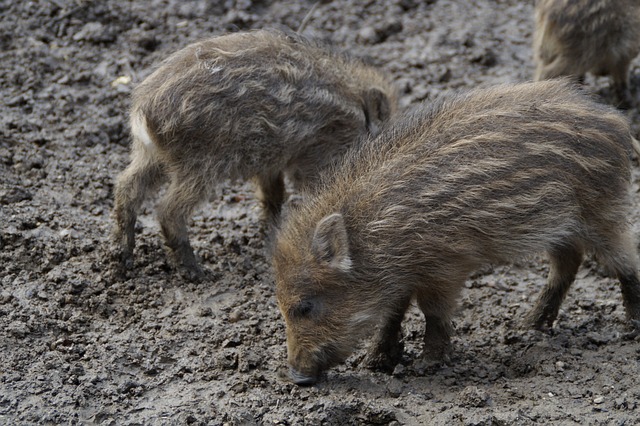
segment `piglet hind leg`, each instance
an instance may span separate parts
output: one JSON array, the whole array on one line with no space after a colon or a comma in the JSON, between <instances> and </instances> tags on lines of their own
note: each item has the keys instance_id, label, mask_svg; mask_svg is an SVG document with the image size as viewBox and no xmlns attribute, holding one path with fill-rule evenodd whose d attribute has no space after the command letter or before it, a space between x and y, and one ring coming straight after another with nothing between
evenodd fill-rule
<instances>
[{"instance_id":1,"label":"piglet hind leg","mask_svg":"<svg viewBox=\"0 0 640 426\"><path fill-rule=\"evenodd\" d=\"M577 83L581 84L584 83L584 74L576 74L574 65L569 59L563 56L556 56L553 61L547 62L539 61L535 71L534 78L535 81L539 81L563 77L569 77Z\"/></svg>"},{"instance_id":2,"label":"piglet hind leg","mask_svg":"<svg viewBox=\"0 0 640 426\"><path fill-rule=\"evenodd\" d=\"M277 225L285 199L286 192L283 173L267 173L256 176L255 180L258 187L257 196L263 206L264 217L268 229Z\"/></svg>"},{"instance_id":3,"label":"piglet hind leg","mask_svg":"<svg viewBox=\"0 0 640 426\"><path fill-rule=\"evenodd\" d=\"M527 316L525 320L525 325L532 328L539 329L546 327L551 327L556 318L562 303L570 287L574 280L583 258L583 254L581 250L572 245L567 245L554 248L548 251L550 266L550 270L547 282L533 309Z\"/></svg>"},{"instance_id":4,"label":"piglet hind leg","mask_svg":"<svg viewBox=\"0 0 640 426\"><path fill-rule=\"evenodd\" d=\"M204 274L194 253L189 241L187 223L194 210L202 200L208 199L207 185L204 178L187 173L174 173L171 178L171 182L166 194L160 202L158 209L158 217L167 247L169 248L172 259L179 273L188 280L196 281L202 278Z\"/></svg>"},{"instance_id":5,"label":"piglet hind leg","mask_svg":"<svg viewBox=\"0 0 640 426\"><path fill-rule=\"evenodd\" d=\"M612 238L611 241L612 248L605 252L599 251L597 256L613 271L614 271L620 282L623 301L627 318L636 329L640 329L640 279L638 273L639 262L634 242L630 232L626 231L621 233L617 238Z\"/></svg>"},{"instance_id":6,"label":"piglet hind leg","mask_svg":"<svg viewBox=\"0 0 640 426\"><path fill-rule=\"evenodd\" d=\"M382 371L387 373L391 373L400 361L404 350L404 346L402 340L402 329L401 325L406 312L412 298L406 297L399 303L389 317L382 324L376 335L364 361L364 366L369 369L376 371Z\"/></svg>"},{"instance_id":7,"label":"piglet hind leg","mask_svg":"<svg viewBox=\"0 0 640 426\"><path fill-rule=\"evenodd\" d=\"M633 107L634 101L630 90L629 75L630 61L625 59L616 64L611 71L611 75L613 82L612 86L614 101L617 107L624 110L627 110Z\"/></svg>"},{"instance_id":8,"label":"piglet hind leg","mask_svg":"<svg viewBox=\"0 0 640 426\"><path fill-rule=\"evenodd\" d=\"M635 329L640 330L640 281L637 272L630 269L626 271L620 271L618 277L621 283L621 287L625 309L627 317Z\"/></svg>"},{"instance_id":9,"label":"piglet hind leg","mask_svg":"<svg viewBox=\"0 0 640 426\"><path fill-rule=\"evenodd\" d=\"M112 236L112 242L111 257L118 269L122 268L129 269L133 266L133 252L135 244L134 234L136 219L141 206L147 196L158 188L163 181L165 177L162 167L154 156L149 154L139 142L134 141L131 164L117 177L114 190L114 207L113 211L114 225Z\"/></svg>"}]
</instances>

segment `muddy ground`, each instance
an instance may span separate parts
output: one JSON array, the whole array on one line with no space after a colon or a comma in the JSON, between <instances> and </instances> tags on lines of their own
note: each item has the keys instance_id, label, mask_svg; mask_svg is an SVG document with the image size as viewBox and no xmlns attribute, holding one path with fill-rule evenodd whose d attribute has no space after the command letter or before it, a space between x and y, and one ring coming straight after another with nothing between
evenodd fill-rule
<instances>
[{"instance_id":1,"label":"muddy ground","mask_svg":"<svg viewBox=\"0 0 640 426\"><path fill-rule=\"evenodd\" d=\"M111 222L113 178L127 165L129 139L126 119L130 91L170 52L204 36L267 26L297 27L313 3L240 0L178 1L3 0L0 4L0 296L0 424L312 424L317 425L376 424L495 425L530 424L633 425L640 419L640 344L625 322L618 283L586 261L553 329L545 333L519 330L518 326L544 282L548 268L545 260L536 256L512 266L488 269L469 279L456 319L455 350L449 363L427 367L417 361L421 350L422 318L414 307L406 318L404 359L391 376L361 368L364 348L313 387L299 388L280 377L286 358L284 325L277 308L257 203L249 184L226 185L214 200L200 209L191 222L192 242L208 271L204 282L190 284L171 271L153 214L153 202L147 204L139 222L134 272L124 282L111 281L106 270L106 251ZM533 69L531 58L532 2L516 0L339 0L319 6L305 30L355 54L365 56L388 72L402 90L402 106L433 99L444 91L530 79ZM609 80L588 78L587 87L608 97ZM636 107L628 113L637 135L640 118ZM640 62L636 61L631 74L635 87L640 83ZM633 201L640 203L635 183Z\"/></svg>"}]
</instances>

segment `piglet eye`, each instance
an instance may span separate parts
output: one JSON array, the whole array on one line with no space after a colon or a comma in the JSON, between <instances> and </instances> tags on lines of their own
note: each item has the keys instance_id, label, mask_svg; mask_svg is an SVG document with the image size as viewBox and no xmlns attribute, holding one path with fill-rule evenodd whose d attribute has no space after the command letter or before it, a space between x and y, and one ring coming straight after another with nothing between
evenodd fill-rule
<instances>
[{"instance_id":1,"label":"piglet eye","mask_svg":"<svg viewBox=\"0 0 640 426\"><path fill-rule=\"evenodd\" d=\"M308 317L315 311L316 302L311 300L302 300L302 301L291 307L291 315L295 317L301 318Z\"/></svg>"}]
</instances>

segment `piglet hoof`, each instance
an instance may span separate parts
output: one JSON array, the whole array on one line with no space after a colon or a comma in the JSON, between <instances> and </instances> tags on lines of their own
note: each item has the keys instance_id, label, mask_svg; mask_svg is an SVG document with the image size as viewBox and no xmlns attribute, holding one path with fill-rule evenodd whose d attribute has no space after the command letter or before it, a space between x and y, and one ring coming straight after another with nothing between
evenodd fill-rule
<instances>
[{"instance_id":1,"label":"piglet hoof","mask_svg":"<svg viewBox=\"0 0 640 426\"><path fill-rule=\"evenodd\" d=\"M134 263L133 256L130 251L121 249L116 247L112 247L107 254L106 258L108 265L108 276L111 281L124 281L127 277L127 272L133 269Z\"/></svg>"},{"instance_id":2,"label":"piglet hoof","mask_svg":"<svg viewBox=\"0 0 640 426\"><path fill-rule=\"evenodd\" d=\"M615 100L617 104L617 108L623 111L627 111L633 107L633 99L631 95L628 91L627 91L622 94L618 95Z\"/></svg>"},{"instance_id":3,"label":"piglet hoof","mask_svg":"<svg viewBox=\"0 0 640 426\"><path fill-rule=\"evenodd\" d=\"M106 276L108 280L113 283L117 282L121 282L125 281L128 277L128 271L122 265L118 264L113 264L106 272Z\"/></svg>"},{"instance_id":4,"label":"piglet hoof","mask_svg":"<svg viewBox=\"0 0 640 426\"><path fill-rule=\"evenodd\" d=\"M542 313L542 314L531 312L525 318L522 324L522 329L531 329L539 331L546 331L552 328L555 317L549 314Z\"/></svg>"},{"instance_id":5,"label":"piglet hoof","mask_svg":"<svg viewBox=\"0 0 640 426\"><path fill-rule=\"evenodd\" d=\"M185 280L191 282L196 283L200 282L204 279L205 275L205 271L198 265L190 265L188 266L184 265L180 265L177 269L178 274Z\"/></svg>"},{"instance_id":6,"label":"piglet hoof","mask_svg":"<svg viewBox=\"0 0 640 426\"><path fill-rule=\"evenodd\" d=\"M421 355L421 361L418 363L421 365L438 365L449 362L452 350L452 346L451 341L447 340L445 341L432 341L428 344L426 344Z\"/></svg>"},{"instance_id":7,"label":"piglet hoof","mask_svg":"<svg viewBox=\"0 0 640 426\"><path fill-rule=\"evenodd\" d=\"M415 360L413 364L413 368L419 375L423 375L427 372L431 371L435 371L441 368L442 366L450 361L450 357L448 353L435 352L431 350L424 350L419 358Z\"/></svg>"},{"instance_id":8,"label":"piglet hoof","mask_svg":"<svg viewBox=\"0 0 640 426\"><path fill-rule=\"evenodd\" d=\"M622 340L629 341L636 340L640 338L640 321L638 320L631 319L630 322L630 331L623 334L622 335Z\"/></svg>"},{"instance_id":9,"label":"piglet hoof","mask_svg":"<svg viewBox=\"0 0 640 426\"><path fill-rule=\"evenodd\" d=\"M188 243L180 245L170 251L170 257L171 263L174 267L175 270L184 280L192 282L199 282L204 278L205 273Z\"/></svg>"},{"instance_id":10,"label":"piglet hoof","mask_svg":"<svg viewBox=\"0 0 640 426\"><path fill-rule=\"evenodd\" d=\"M404 350L404 346L402 342L398 342L397 344L389 348L385 351L375 350L370 351L363 362L364 367L370 370L383 372L389 374L393 373L395 366L400 362Z\"/></svg>"}]
</instances>

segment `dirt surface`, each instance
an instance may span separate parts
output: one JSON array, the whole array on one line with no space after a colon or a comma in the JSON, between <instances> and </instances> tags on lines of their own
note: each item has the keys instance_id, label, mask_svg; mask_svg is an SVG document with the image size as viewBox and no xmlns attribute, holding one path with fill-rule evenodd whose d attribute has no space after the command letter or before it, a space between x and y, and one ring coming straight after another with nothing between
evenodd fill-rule
<instances>
[{"instance_id":1,"label":"dirt surface","mask_svg":"<svg viewBox=\"0 0 640 426\"><path fill-rule=\"evenodd\" d=\"M468 280L456 319L455 350L448 363L426 366L419 360L424 321L414 307L405 322L405 356L391 376L362 369L363 349L326 375L319 385L303 389L286 381L281 372L286 363L285 330L276 302L259 209L250 185L226 185L191 221L191 240L208 273L201 283L189 283L170 270L150 201L140 217L133 273L121 283L108 278L106 261L114 178L128 163L127 112L130 92L165 55L202 37L232 31L283 25L296 29L313 3L240 0L178 1L3 0L0 4L0 91L0 337L0 424L315 424L320 425L371 424L499 425L530 424L633 425L640 419L640 343L625 321L618 282L586 261L552 331L542 333L518 329L542 285L548 269L545 259L535 256L514 266L487 269ZM422 101L429 102L444 91L529 79L533 70L531 58L532 2L517 0L394 0L390 1L340 0L318 6L304 33L324 38L356 55L366 56L389 73L401 89L403 107ZM588 87L608 97L609 80L587 78ZM636 107L628 113L637 134L640 119ZM639 86L640 62L635 61L631 83ZM637 212L632 218L637 229L640 223ZM634 204L640 202L634 183Z\"/></svg>"}]
</instances>

